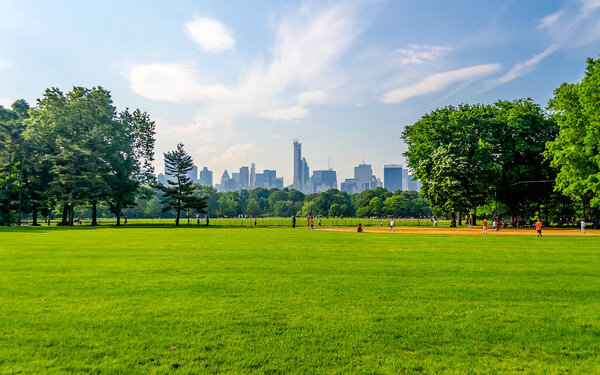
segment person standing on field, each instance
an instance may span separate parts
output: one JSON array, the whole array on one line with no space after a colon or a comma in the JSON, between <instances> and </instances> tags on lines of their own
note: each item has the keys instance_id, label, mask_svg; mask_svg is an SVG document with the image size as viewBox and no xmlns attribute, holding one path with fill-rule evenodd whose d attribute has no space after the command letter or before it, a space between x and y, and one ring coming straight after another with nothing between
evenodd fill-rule
<instances>
[{"instance_id":1,"label":"person standing on field","mask_svg":"<svg viewBox=\"0 0 600 375\"><path fill-rule=\"evenodd\" d=\"M390 223L390 231L393 232L394 232L394 222L393 217Z\"/></svg>"},{"instance_id":2,"label":"person standing on field","mask_svg":"<svg viewBox=\"0 0 600 375\"><path fill-rule=\"evenodd\" d=\"M580 224L581 226L581 233L586 233L585 229L586 227L586 223L584 219L582 219Z\"/></svg>"},{"instance_id":3,"label":"person standing on field","mask_svg":"<svg viewBox=\"0 0 600 375\"><path fill-rule=\"evenodd\" d=\"M292 228L295 228L296 223L296 219L295 215L292 215Z\"/></svg>"},{"instance_id":4,"label":"person standing on field","mask_svg":"<svg viewBox=\"0 0 600 375\"><path fill-rule=\"evenodd\" d=\"M493 220L493 231L497 231L497 221L495 217Z\"/></svg>"},{"instance_id":5,"label":"person standing on field","mask_svg":"<svg viewBox=\"0 0 600 375\"><path fill-rule=\"evenodd\" d=\"M210 225L209 224L209 218L207 214L206 216L206 226Z\"/></svg>"},{"instance_id":6,"label":"person standing on field","mask_svg":"<svg viewBox=\"0 0 600 375\"><path fill-rule=\"evenodd\" d=\"M254 223L254 227L258 226L257 225L257 221L256 217L254 217L253 222Z\"/></svg>"},{"instance_id":7,"label":"person standing on field","mask_svg":"<svg viewBox=\"0 0 600 375\"><path fill-rule=\"evenodd\" d=\"M314 222L312 218L310 220L310 229L312 230L314 227Z\"/></svg>"},{"instance_id":8,"label":"person standing on field","mask_svg":"<svg viewBox=\"0 0 600 375\"><path fill-rule=\"evenodd\" d=\"M198 213L196 216L197 226L201 225L200 224L200 217Z\"/></svg>"},{"instance_id":9,"label":"person standing on field","mask_svg":"<svg viewBox=\"0 0 600 375\"><path fill-rule=\"evenodd\" d=\"M487 234L487 223L488 225L487 219L484 218L483 225L482 235L483 234Z\"/></svg>"},{"instance_id":10,"label":"person standing on field","mask_svg":"<svg viewBox=\"0 0 600 375\"><path fill-rule=\"evenodd\" d=\"M538 237L542 237L542 224L539 218L538 218L536 223L535 224L536 229L537 231L537 235Z\"/></svg>"}]
</instances>

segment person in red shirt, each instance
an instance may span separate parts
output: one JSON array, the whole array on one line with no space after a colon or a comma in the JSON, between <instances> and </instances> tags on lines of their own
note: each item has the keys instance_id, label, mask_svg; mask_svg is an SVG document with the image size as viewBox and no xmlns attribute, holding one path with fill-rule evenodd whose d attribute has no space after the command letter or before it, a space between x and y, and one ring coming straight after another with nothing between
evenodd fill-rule
<instances>
[{"instance_id":1,"label":"person in red shirt","mask_svg":"<svg viewBox=\"0 0 600 375\"><path fill-rule=\"evenodd\" d=\"M357 232L363 232L363 230L361 224L359 223L357 228Z\"/></svg>"},{"instance_id":2,"label":"person in red shirt","mask_svg":"<svg viewBox=\"0 0 600 375\"><path fill-rule=\"evenodd\" d=\"M539 218L535 224L537 232L537 236L539 237L543 237L542 234L542 224Z\"/></svg>"},{"instance_id":3,"label":"person in red shirt","mask_svg":"<svg viewBox=\"0 0 600 375\"><path fill-rule=\"evenodd\" d=\"M487 234L487 219L484 219L483 224L483 229L482 234Z\"/></svg>"}]
</instances>

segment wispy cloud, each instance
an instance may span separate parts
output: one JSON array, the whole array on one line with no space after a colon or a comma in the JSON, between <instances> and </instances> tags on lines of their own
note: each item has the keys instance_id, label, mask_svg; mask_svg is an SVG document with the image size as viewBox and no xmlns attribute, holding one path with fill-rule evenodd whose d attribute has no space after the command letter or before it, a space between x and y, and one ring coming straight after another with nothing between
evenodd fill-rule
<instances>
[{"instance_id":1,"label":"wispy cloud","mask_svg":"<svg viewBox=\"0 0 600 375\"><path fill-rule=\"evenodd\" d=\"M131 89L135 92L149 99L176 103L193 102L204 100L224 99L231 96L231 89L222 85L205 85L201 84L196 76L196 72L195 65L190 63L156 63L151 64L135 66L130 72L128 77Z\"/></svg>"},{"instance_id":2,"label":"wispy cloud","mask_svg":"<svg viewBox=\"0 0 600 375\"><path fill-rule=\"evenodd\" d=\"M250 143L245 144L236 144L229 147L223 152L211 159L208 163L208 165L211 165L227 163L238 160L247 156L252 152L260 151L261 149Z\"/></svg>"},{"instance_id":3,"label":"wispy cloud","mask_svg":"<svg viewBox=\"0 0 600 375\"><path fill-rule=\"evenodd\" d=\"M491 83L484 91L486 91L492 88L526 75L535 69L536 65L538 64L545 58L559 49L559 45L551 45L542 52L535 55L529 59L525 61L517 63L503 76L496 80Z\"/></svg>"},{"instance_id":4,"label":"wispy cloud","mask_svg":"<svg viewBox=\"0 0 600 375\"><path fill-rule=\"evenodd\" d=\"M275 41L270 61L266 64L262 58L258 58L253 65L243 70L237 85L227 86L202 80L193 64L170 62L137 65L128 74L131 90L147 98L172 102L202 102L205 108L196 118L200 127L228 123L238 116L251 115L283 120L308 116L310 105L324 104L330 96L329 92L345 79L336 69L340 57L350 44L365 29L359 13L360 8L353 4L341 3L323 8L305 4L295 13L282 19L275 27Z\"/></svg>"},{"instance_id":5,"label":"wispy cloud","mask_svg":"<svg viewBox=\"0 0 600 375\"><path fill-rule=\"evenodd\" d=\"M421 64L434 61L446 54L452 51L452 48L440 46L409 44L407 48L397 49L396 52L401 55L400 63L404 65Z\"/></svg>"},{"instance_id":6,"label":"wispy cloud","mask_svg":"<svg viewBox=\"0 0 600 375\"><path fill-rule=\"evenodd\" d=\"M547 28L551 26L557 22L562 16L564 14L564 10L561 10L544 17L538 22L537 28L540 29Z\"/></svg>"},{"instance_id":7,"label":"wispy cloud","mask_svg":"<svg viewBox=\"0 0 600 375\"><path fill-rule=\"evenodd\" d=\"M600 40L600 0L580 0L575 3L571 3L564 8L543 18L538 24L538 29L542 29L546 31L552 42L566 48L574 46L580 46L595 42Z\"/></svg>"},{"instance_id":8,"label":"wispy cloud","mask_svg":"<svg viewBox=\"0 0 600 375\"><path fill-rule=\"evenodd\" d=\"M467 82L482 78L498 71L501 69L501 64L495 63L491 64L487 64L474 66L456 70L433 74L412 85L389 91L383 94L382 98L382 102L387 103L400 103L410 98L435 93L443 90L453 83L460 82Z\"/></svg>"},{"instance_id":9,"label":"wispy cloud","mask_svg":"<svg viewBox=\"0 0 600 375\"><path fill-rule=\"evenodd\" d=\"M184 27L185 31L189 38L199 46L203 50L207 52L217 53L233 49L235 45L235 41L230 30L217 19L206 17L198 17L191 21L186 23Z\"/></svg>"}]
</instances>

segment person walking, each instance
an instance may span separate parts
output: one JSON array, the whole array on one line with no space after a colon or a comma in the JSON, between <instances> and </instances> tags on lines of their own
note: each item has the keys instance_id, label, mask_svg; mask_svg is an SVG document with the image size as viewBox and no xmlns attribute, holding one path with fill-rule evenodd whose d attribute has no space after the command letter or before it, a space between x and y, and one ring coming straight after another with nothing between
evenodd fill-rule
<instances>
[{"instance_id":1,"label":"person walking","mask_svg":"<svg viewBox=\"0 0 600 375\"><path fill-rule=\"evenodd\" d=\"M292 228L295 228L296 222L296 216L294 215L292 215Z\"/></svg>"},{"instance_id":2,"label":"person walking","mask_svg":"<svg viewBox=\"0 0 600 375\"><path fill-rule=\"evenodd\" d=\"M394 232L394 219L392 218L390 222L390 231L393 232Z\"/></svg>"},{"instance_id":3,"label":"person walking","mask_svg":"<svg viewBox=\"0 0 600 375\"><path fill-rule=\"evenodd\" d=\"M257 225L257 221L256 217L254 217L253 222L254 223L254 227L258 226Z\"/></svg>"},{"instance_id":4,"label":"person walking","mask_svg":"<svg viewBox=\"0 0 600 375\"><path fill-rule=\"evenodd\" d=\"M483 234L487 234L487 223L488 225L487 219L484 218L483 225L482 235Z\"/></svg>"},{"instance_id":5,"label":"person walking","mask_svg":"<svg viewBox=\"0 0 600 375\"><path fill-rule=\"evenodd\" d=\"M321 227L321 217L318 217L318 226Z\"/></svg>"},{"instance_id":6,"label":"person walking","mask_svg":"<svg viewBox=\"0 0 600 375\"><path fill-rule=\"evenodd\" d=\"M497 231L497 221L495 217L493 220L492 226L493 224L493 230L494 232Z\"/></svg>"},{"instance_id":7,"label":"person walking","mask_svg":"<svg viewBox=\"0 0 600 375\"><path fill-rule=\"evenodd\" d=\"M205 218L206 218L206 226L210 225L209 224L209 217L207 214Z\"/></svg>"},{"instance_id":8,"label":"person walking","mask_svg":"<svg viewBox=\"0 0 600 375\"><path fill-rule=\"evenodd\" d=\"M585 234L586 233L585 229L586 227L586 223L584 219L582 219L580 224L581 226L581 233Z\"/></svg>"},{"instance_id":9,"label":"person walking","mask_svg":"<svg viewBox=\"0 0 600 375\"><path fill-rule=\"evenodd\" d=\"M310 228L311 230L314 229L314 221L312 217L310 220Z\"/></svg>"},{"instance_id":10,"label":"person walking","mask_svg":"<svg viewBox=\"0 0 600 375\"><path fill-rule=\"evenodd\" d=\"M537 237L543 237L542 234L542 224L539 218L538 217L536 224L535 222L535 226L537 231Z\"/></svg>"}]
</instances>

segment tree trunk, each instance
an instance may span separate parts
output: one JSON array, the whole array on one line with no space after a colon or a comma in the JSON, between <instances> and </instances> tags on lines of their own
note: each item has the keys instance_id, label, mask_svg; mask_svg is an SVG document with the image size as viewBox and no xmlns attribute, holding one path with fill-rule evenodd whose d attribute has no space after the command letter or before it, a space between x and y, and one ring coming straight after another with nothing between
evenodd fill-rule
<instances>
[{"instance_id":1,"label":"tree trunk","mask_svg":"<svg viewBox=\"0 0 600 375\"><path fill-rule=\"evenodd\" d=\"M70 205L66 204L63 207L62 218L60 226L61 225L66 225L68 224L68 220L69 206Z\"/></svg>"},{"instance_id":2,"label":"tree trunk","mask_svg":"<svg viewBox=\"0 0 600 375\"><path fill-rule=\"evenodd\" d=\"M26 153L24 153L22 162L21 163L19 173L18 183L19 183L18 204L18 213L17 211L18 219L17 217L18 222L17 226L21 226L22 216L22 195L23 185L22 181L23 169L25 162Z\"/></svg>"},{"instance_id":3,"label":"tree trunk","mask_svg":"<svg viewBox=\"0 0 600 375\"><path fill-rule=\"evenodd\" d=\"M177 210L175 211L177 211L175 223L177 227L179 225L180 213L181 207L179 203L177 206Z\"/></svg>"},{"instance_id":4,"label":"tree trunk","mask_svg":"<svg viewBox=\"0 0 600 375\"><path fill-rule=\"evenodd\" d=\"M471 214L471 219L470 221L472 226L476 226L477 217L476 213L476 209L473 209L472 213Z\"/></svg>"},{"instance_id":5,"label":"tree trunk","mask_svg":"<svg viewBox=\"0 0 600 375\"><path fill-rule=\"evenodd\" d=\"M461 226L462 224L462 211L459 211L458 214L458 225Z\"/></svg>"},{"instance_id":6,"label":"tree trunk","mask_svg":"<svg viewBox=\"0 0 600 375\"><path fill-rule=\"evenodd\" d=\"M74 224L74 205L71 203L69 206L69 221L68 225L71 226L75 225Z\"/></svg>"},{"instance_id":7,"label":"tree trunk","mask_svg":"<svg viewBox=\"0 0 600 375\"><path fill-rule=\"evenodd\" d=\"M97 226L97 200L94 199L92 202L92 207L91 224L93 226Z\"/></svg>"},{"instance_id":8,"label":"tree trunk","mask_svg":"<svg viewBox=\"0 0 600 375\"><path fill-rule=\"evenodd\" d=\"M451 212L451 220L450 227L456 227L456 212Z\"/></svg>"},{"instance_id":9,"label":"tree trunk","mask_svg":"<svg viewBox=\"0 0 600 375\"><path fill-rule=\"evenodd\" d=\"M119 202L117 205L117 212L116 219L117 217L116 226L120 226L120 220L121 210L121 206Z\"/></svg>"},{"instance_id":10,"label":"tree trunk","mask_svg":"<svg viewBox=\"0 0 600 375\"><path fill-rule=\"evenodd\" d=\"M38 226L38 209L37 204L34 204L32 208L32 226Z\"/></svg>"}]
</instances>

